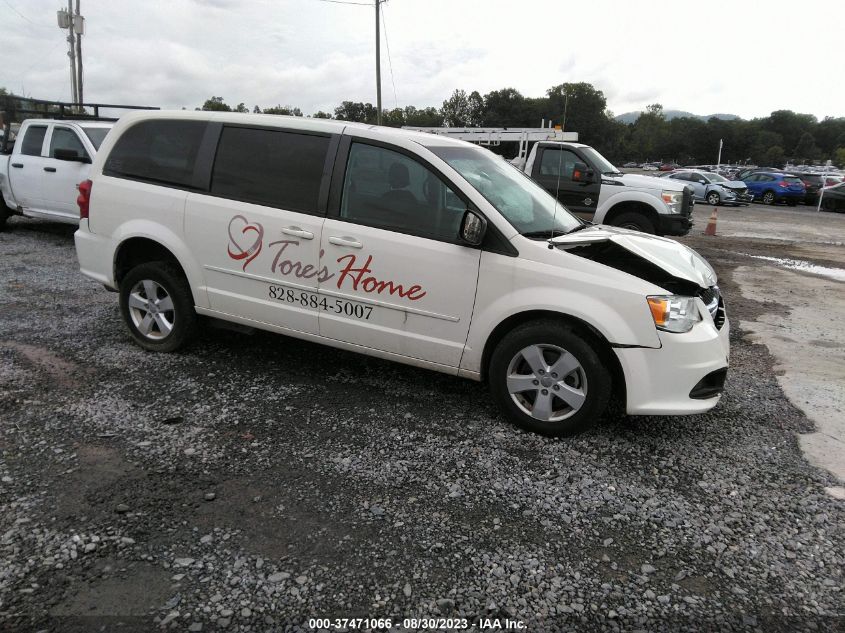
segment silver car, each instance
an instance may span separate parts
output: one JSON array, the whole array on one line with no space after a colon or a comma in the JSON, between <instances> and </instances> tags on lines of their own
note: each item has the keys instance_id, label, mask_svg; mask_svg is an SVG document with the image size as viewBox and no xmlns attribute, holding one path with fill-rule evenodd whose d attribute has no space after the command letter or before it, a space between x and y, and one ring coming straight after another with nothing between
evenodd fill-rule
<instances>
[{"instance_id":1,"label":"silver car","mask_svg":"<svg viewBox=\"0 0 845 633\"><path fill-rule=\"evenodd\" d=\"M716 206L721 204L746 205L751 203L753 198L743 181L732 181L716 173L696 170L676 170L662 175L660 177L678 180L690 186L697 201L703 201L711 205Z\"/></svg>"}]
</instances>

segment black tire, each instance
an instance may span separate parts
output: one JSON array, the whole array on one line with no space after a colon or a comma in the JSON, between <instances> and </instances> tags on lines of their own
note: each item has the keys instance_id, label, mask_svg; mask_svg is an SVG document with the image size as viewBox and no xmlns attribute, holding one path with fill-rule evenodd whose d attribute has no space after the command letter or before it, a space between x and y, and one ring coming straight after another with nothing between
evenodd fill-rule
<instances>
[{"instance_id":1,"label":"black tire","mask_svg":"<svg viewBox=\"0 0 845 633\"><path fill-rule=\"evenodd\" d=\"M651 219L642 213L634 212L624 212L615 217L611 223L614 226L635 230L653 235L656 234L656 229Z\"/></svg>"},{"instance_id":2,"label":"black tire","mask_svg":"<svg viewBox=\"0 0 845 633\"><path fill-rule=\"evenodd\" d=\"M12 214L10 210L5 203L3 199L2 194L0 194L0 231L5 230L7 220Z\"/></svg>"},{"instance_id":3,"label":"black tire","mask_svg":"<svg viewBox=\"0 0 845 633\"><path fill-rule=\"evenodd\" d=\"M775 204L777 200L774 192L770 190L763 193L762 198L762 202L767 205L771 205Z\"/></svg>"},{"instance_id":4,"label":"black tire","mask_svg":"<svg viewBox=\"0 0 845 633\"><path fill-rule=\"evenodd\" d=\"M791 207L795 207L797 205L797 201L795 200L787 200L787 205Z\"/></svg>"},{"instance_id":5,"label":"black tire","mask_svg":"<svg viewBox=\"0 0 845 633\"><path fill-rule=\"evenodd\" d=\"M709 205L716 206L720 204L721 200L720 195L714 191L707 194L706 200Z\"/></svg>"},{"instance_id":6,"label":"black tire","mask_svg":"<svg viewBox=\"0 0 845 633\"><path fill-rule=\"evenodd\" d=\"M581 332L562 322L550 320L540 320L520 325L502 339L493 352L488 369L488 382L491 393L500 408L513 423L526 430L550 436L569 436L582 432L594 424L605 410L610 400L612 378L598 351L598 342L591 336ZM539 346L544 348L541 354L547 367L545 378L549 384L536 382L536 390L534 377L543 379L533 372L522 353ZM543 391L547 394L543 397L550 403L548 420L535 418L528 409L532 409ZM557 367L557 361L564 358L561 350L569 353L568 362L576 361L578 368L561 376L551 374L551 370ZM571 393L580 393L583 400L576 409L558 396L566 393L560 387L569 388ZM508 387L509 376L522 382L528 389L512 395Z\"/></svg>"},{"instance_id":7,"label":"black tire","mask_svg":"<svg viewBox=\"0 0 845 633\"><path fill-rule=\"evenodd\" d=\"M191 291L183 272L174 264L160 261L141 264L130 270L119 285L119 301L121 313L132 336L141 347L150 351L161 352L172 352L185 345L195 334L197 327L197 318ZM151 310L140 307L138 302L146 302L149 307L149 293L146 288L154 288L156 307ZM140 331L147 316L151 317L147 333ZM135 290L135 296L130 308L130 296ZM158 304L164 305L166 309L159 309ZM148 286L146 282L151 282L157 286ZM168 297L172 300L168 305L165 301ZM171 326L168 332L166 325ZM164 330L161 324L165 324Z\"/></svg>"}]
</instances>

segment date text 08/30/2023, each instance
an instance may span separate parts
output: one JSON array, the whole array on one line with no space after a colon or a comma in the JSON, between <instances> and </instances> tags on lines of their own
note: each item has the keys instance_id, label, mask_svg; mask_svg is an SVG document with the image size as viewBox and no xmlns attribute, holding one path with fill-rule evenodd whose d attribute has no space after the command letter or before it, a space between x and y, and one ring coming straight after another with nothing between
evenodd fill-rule
<instances>
[{"instance_id":1,"label":"date text 08/30/2023","mask_svg":"<svg viewBox=\"0 0 845 633\"><path fill-rule=\"evenodd\" d=\"M526 630L526 624L521 620L512 620L508 618L480 618L472 620L465 618L402 618L401 623L401 629L409 631L434 630L462 630L466 629L479 630L508 630L517 631ZM400 626L400 621L389 618L311 618L308 622L308 627L315 630L353 630L364 629L387 630Z\"/></svg>"}]
</instances>

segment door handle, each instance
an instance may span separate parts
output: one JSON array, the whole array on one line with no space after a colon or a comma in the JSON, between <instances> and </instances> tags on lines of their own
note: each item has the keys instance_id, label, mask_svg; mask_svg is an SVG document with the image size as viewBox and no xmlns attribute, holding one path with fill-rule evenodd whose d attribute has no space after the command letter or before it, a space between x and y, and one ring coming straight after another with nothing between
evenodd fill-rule
<instances>
[{"instance_id":1,"label":"door handle","mask_svg":"<svg viewBox=\"0 0 845 633\"><path fill-rule=\"evenodd\" d=\"M285 227L281 229L281 232L285 234L299 237L303 239L310 240L314 238L314 233L304 230L299 227L295 226L291 226L289 227Z\"/></svg>"},{"instance_id":2,"label":"door handle","mask_svg":"<svg viewBox=\"0 0 845 633\"><path fill-rule=\"evenodd\" d=\"M23 168L24 166L23 164L19 163L12 163L11 166L15 168Z\"/></svg>"},{"instance_id":3,"label":"door handle","mask_svg":"<svg viewBox=\"0 0 845 633\"><path fill-rule=\"evenodd\" d=\"M359 249L363 247L363 244L352 237L346 237L348 236L341 237L331 236L328 241L332 244L342 246Z\"/></svg>"},{"instance_id":4,"label":"door handle","mask_svg":"<svg viewBox=\"0 0 845 633\"><path fill-rule=\"evenodd\" d=\"M55 167L43 167L44 171L47 172L55 173L57 171Z\"/></svg>"}]
</instances>

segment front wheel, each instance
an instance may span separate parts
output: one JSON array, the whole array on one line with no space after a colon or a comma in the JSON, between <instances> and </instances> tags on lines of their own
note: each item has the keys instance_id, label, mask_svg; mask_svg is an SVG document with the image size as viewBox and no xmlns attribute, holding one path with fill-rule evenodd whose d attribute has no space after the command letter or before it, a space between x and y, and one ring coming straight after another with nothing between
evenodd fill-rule
<instances>
[{"instance_id":1,"label":"front wheel","mask_svg":"<svg viewBox=\"0 0 845 633\"><path fill-rule=\"evenodd\" d=\"M655 227L652 221L646 216L641 213L635 212L625 212L615 217L611 223L612 225L645 233L652 234L656 233Z\"/></svg>"},{"instance_id":2,"label":"front wheel","mask_svg":"<svg viewBox=\"0 0 845 633\"><path fill-rule=\"evenodd\" d=\"M195 332L197 320L190 288L181 270L175 265L165 262L150 262L134 267L119 284L119 299L121 313L132 336L141 347L150 351L171 352L183 346Z\"/></svg>"},{"instance_id":3,"label":"front wheel","mask_svg":"<svg viewBox=\"0 0 845 633\"><path fill-rule=\"evenodd\" d=\"M771 205L775 203L776 199L774 192L770 191L766 191L762 197L762 202L767 205Z\"/></svg>"},{"instance_id":4,"label":"front wheel","mask_svg":"<svg viewBox=\"0 0 845 633\"><path fill-rule=\"evenodd\" d=\"M719 194L716 192L710 192L707 196L707 203L713 206L718 206L721 200Z\"/></svg>"},{"instance_id":5,"label":"front wheel","mask_svg":"<svg viewBox=\"0 0 845 633\"><path fill-rule=\"evenodd\" d=\"M610 374L594 347L595 342L562 323L553 321L536 321L519 326L504 337L497 346L491 358L488 379L491 392L500 407L512 422L526 430L552 436L569 436L583 431L595 423L607 406L611 391Z\"/></svg>"}]
</instances>

